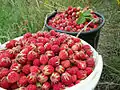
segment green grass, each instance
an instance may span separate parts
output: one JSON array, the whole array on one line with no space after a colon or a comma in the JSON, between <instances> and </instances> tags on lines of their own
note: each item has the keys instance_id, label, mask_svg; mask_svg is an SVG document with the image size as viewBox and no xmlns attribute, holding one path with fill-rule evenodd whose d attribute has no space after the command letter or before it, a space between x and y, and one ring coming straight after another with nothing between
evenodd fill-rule
<instances>
[{"instance_id":1,"label":"green grass","mask_svg":"<svg viewBox=\"0 0 120 90\"><path fill-rule=\"evenodd\" d=\"M82 7L82 2L80 1L92 1L88 3L94 10L99 12L103 14L105 17L106 21L104 27L102 28L99 43L98 48L98 52L103 56L104 64L104 69L102 75L102 76L98 85L96 88L96 90L120 90L120 5L119 7L116 1L116 0L0 0L0 42L3 43L9 40L22 35L27 32L32 32L32 33L42 30L43 24L44 26L44 21L46 14L51 12L55 10L56 9L60 9L65 8L70 5L74 6L78 6L81 5Z\"/></svg>"}]
</instances>

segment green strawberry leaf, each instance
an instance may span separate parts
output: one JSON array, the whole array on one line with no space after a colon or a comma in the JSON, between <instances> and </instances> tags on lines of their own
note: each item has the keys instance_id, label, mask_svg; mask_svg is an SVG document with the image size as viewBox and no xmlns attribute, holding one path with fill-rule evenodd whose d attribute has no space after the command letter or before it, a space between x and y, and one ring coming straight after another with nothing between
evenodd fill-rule
<instances>
[{"instance_id":1,"label":"green strawberry leaf","mask_svg":"<svg viewBox=\"0 0 120 90\"><path fill-rule=\"evenodd\" d=\"M87 10L82 13L80 13L80 15L77 21L76 20L77 24L81 24L85 22L87 18L88 19L91 20L93 19L91 15L90 10Z\"/></svg>"},{"instance_id":2,"label":"green strawberry leaf","mask_svg":"<svg viewBox=\"0 0 120 90\"><path fill-rule=\"evenodd\" d=\"M85 22L86 20L87 19L83 16L82 16L78 18L77 23L77 24L81 24Z\"/></svg>"},{"instance_id":3,"label":"green strawberry leaf","mask_svg":"<svg viewBox=\"0 0 120 90\"><path fill-rule=\"evenodd\" d=\"M86 16L91 16L90 10L87 10L83 12L83 15Z\"/></svg>"}]
</instances>

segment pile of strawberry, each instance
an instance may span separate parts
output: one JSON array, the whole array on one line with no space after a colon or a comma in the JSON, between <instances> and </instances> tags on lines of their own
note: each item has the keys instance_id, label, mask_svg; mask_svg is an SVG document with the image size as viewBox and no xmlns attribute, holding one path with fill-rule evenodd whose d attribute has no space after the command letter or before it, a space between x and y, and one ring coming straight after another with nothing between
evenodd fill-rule
<instances>
[{"instance_id":1,"label":"pile of strawberry","mask_svg":"<svg viewBox=\"0 0 120 90\"><path fill-rule=\"evenodd\" d=\"M78 83L82 80L83 80L92 73L93 69L94 69L95 63L93 56L93 52L90 47L89 45L83 45L80 39L66 34L62 34L58 33L53 30L49 31L51 32L38 32L34 34L28 33L25 34L21 39L17 40L10 40L6 45L6 49L0 51L0 87L11 90L17 89L18 88L22 90L62 90L66 88L66 87L70 87Z\"/></svg>"},{"instance_id":2,"label":"pile of strawberry","mask_svg":"<svg viewBox=\"0 0 120 90\"><path fill-rule=\"evenodd\" d=\"M58 12L55 16L56 17L52 17L48 22L48 25L59 30L61 30L71 32L77 32L81 31L82 28L89 23L90 19L95 19L96 21L91 23L84 31L85 32L92 30L98 27L99 23L98 25L99 21L99 17L95 14L93 10L90 10L90 13L88 14L89 11L86 11L90 8L86 8L82 9L79 7L75 8L77 7L73 7L69 6L68 9L62 12ZM82 19L78 20L82 23L78 24L80 23L77 23L77 20L80 18ZM83 13L86 14L86 17L83 17ZM88 18L89 17L91 18Z\"/></svg>"}]
</instances>

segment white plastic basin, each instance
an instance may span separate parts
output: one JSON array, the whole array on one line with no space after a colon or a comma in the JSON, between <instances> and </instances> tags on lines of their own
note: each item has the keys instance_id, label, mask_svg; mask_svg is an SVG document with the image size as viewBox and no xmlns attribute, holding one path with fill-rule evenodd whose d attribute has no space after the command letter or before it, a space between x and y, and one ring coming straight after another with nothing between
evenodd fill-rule
<instances>
[{"instance_id":1,"label":"white plastic basin","mask_svg":"<svg viewBox=\"0 0 120 90\"><path fill-rule=\"evenodd\" d=\"M94 90L94 89L98 83L99 80L102 72L103 67L103 63L102 56L98 54L98 53L90 44L90 46L93 52L93 56L95 59L95 67L92 73L85 79L80 82L80 83L73 86L69 88L64 89L66 90ZM6 48L5 47L5 46L7 42L5 43L1 45L0 44L0 49ZM89 45L88 43L83 40L81 40L83 44L88 44ZM23 37L17 37L19 38L15 38L15 40L18 40ZM0 88L0 90L6 90L1 88Z\"/></svg>"}]
</instances>

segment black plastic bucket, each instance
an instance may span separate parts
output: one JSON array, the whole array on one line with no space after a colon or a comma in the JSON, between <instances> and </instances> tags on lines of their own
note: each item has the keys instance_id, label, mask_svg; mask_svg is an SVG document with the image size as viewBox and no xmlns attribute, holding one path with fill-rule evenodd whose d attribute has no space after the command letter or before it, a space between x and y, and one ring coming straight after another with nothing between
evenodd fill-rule
<instances>
[{"instance_id":1,"label":"black plastic bucket","mask_svg":"<svg viewBox=\"0 0 120 90\"><path fill-rule=\"evenodd\" d=\"M94 29L86 32L81 32L81 35L80 33L79 38L83 39L84 40L90 44L96 49L97 49L97 47L99 39L100 34L100 30L103 26L105 22L104 16L99 13L95 12L95 14L101 18L102 20L97 28ZM53 12L50 16L48 16L45 22L45 26L46 26L48 30L55 30L57 32L69 34L75 36L79 33L77 32L71 32L60 30L59 30L48 25L48 21L57 14L57 11Z\"/></svg>"}]
</instances>

